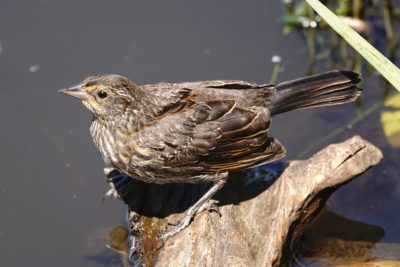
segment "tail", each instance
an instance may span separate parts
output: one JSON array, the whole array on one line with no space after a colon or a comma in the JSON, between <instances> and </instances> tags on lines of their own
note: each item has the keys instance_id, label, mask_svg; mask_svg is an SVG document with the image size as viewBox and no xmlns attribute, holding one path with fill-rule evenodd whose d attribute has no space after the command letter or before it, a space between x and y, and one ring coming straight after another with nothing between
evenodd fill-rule
<instances>
[{"instance_id":1,"label":"tail","mask_svg":"<svg viewBox=\"0 0 400 267\"><path fill-rule=\"evenodd\" d=\"M361 90L355 85L361 81L359 74L349 71L331 71L328 72L281 83L276 86L276 99L269 108L271 114L277 114L292 110L306 108L340 104L353 101L360 95Z\"/></svg>"}]
</instances>

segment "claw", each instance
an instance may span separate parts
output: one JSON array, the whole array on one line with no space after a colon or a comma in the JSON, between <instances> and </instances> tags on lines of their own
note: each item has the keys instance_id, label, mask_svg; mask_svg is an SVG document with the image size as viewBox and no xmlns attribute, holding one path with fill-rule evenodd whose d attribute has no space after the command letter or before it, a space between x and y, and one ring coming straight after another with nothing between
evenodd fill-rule
<instances>
[{"instance_id":1,"label":"claw","mask_svg":"<svg viewBox=\"0 0 400 267\"><path fill-rule=\"evenodd\" d=\"M179 223L179 221L171 221L166 223L170 226L177 226Z\"/></svg>"},{"instance_id":2,"label":"claw","mask_svg":"<svg viewBox=\"0 0 400 267\"><path fill-rule=\"evenodd\" d=\"M110 188L105 194L103 197L102 201L106 201L104 200L111 197L114 197L116 199L121 199L120 195L118 193L114 184L111 179L107 179L107 183L109 184Z\"/></svg>"},{"instance_id":3,"label":"claw","mask_svg":"<svg viewBox=\"0 0 400 267\"><path fill-rule=\"evenodd\" d=\"M200 208L197 213L201 212L205 210L206 210L210 212L216 212L221 218L221 213L219 208L218 205L219 201L212 199L208 200L210 201L204 203Z\"/></svg>"},{"instance_id":4,"label":"claw","mask_svg":"<svg viewBox=\"0 0 400 267\"><path fill-rule=\"evenodd\" d=\"M181 221L177 224L175 228L165 233L159 238L161 241L165 241L174 236L180 232L188 226L196 214L202 211L207 209L217 211L220 215L218 208L215 203L215 201L209 201L213 195L221 189L225 183L227 179L227 175L228 174L224 173L219 175L223 176L197 201L197 202L185 212Z\"/></svg>"},{"instance_id":5,"label":"claw","mask_svg":"<svg viewBox=\"0 0 400 267\"><path fill-rule=\"evenodd\" d=\"M120 197L118 193L111 177L110 176L107 180L108 185L109 183L110 188L104 195L102 199L103 203L107 198L113 197L117 199L120 199ZM115 169L111 167L105 167L103 170L106 176L109 176Z\"/></svg>"},{"instance_id":6,"label":"claw","mask_svg":"<svg viewBox=\"0 0 400 267\"><path fill-rule=\"evenodd\" d=\"M190 223L196 214L197 214L206 210L210 212L216 212L220 217L221 215L220 211L217 205L218 201L216 200L210 199L210 200L202 204L200 208L197 211L193 212L189 209L184 215L181 221L176 221L168 222L168 225L175 226L177 226L175 228L168 232L164 234L159 238L162 240L166 240L171 237L175 235L187 227Z\"/></svg>"},{"instance_id":7,"label":"claw","mask_svg":"<svg viewBox=\"0 0 400 267\"><path fill-rule=\"evenodd\" d=\"M181 220L176 226L175 228L163 234L159 239L163 241L165 241L174 236L180 232L188 226L195 215L196 213L196 211L193 215L192 212L188 212L190 213L185 213L185 214Z\"/></svg>"},{"instance_id":8,"label":"claw","mask_svg":"<svg viewBox=\"0 0 400 267\"><path fill-rule=\"evenodd\" d=\"M129 263L133 266L144 266L142 261L140 253L139 242L137 238L133 235L131 233L130 238L130 242L129 240L130 245L128 251L128 257Z\"/></svg>"},{"instance_id":9,"label":"claw","mask_svg":"<svg viewBox=\"0 0 400 267\"><path fill-rule=\"evenodd\" d=\"M126 204L126 199L123 199L126 195L130 185L132 184L133 180L132 178L125 174L113 168L107 167L105 169L104 167L104 172L107 176L107 183L109 184L110 188L106 193L103 198L103 202L106 197L113 197L117 199L122 199Z\"/></svg>"}]
</instances>

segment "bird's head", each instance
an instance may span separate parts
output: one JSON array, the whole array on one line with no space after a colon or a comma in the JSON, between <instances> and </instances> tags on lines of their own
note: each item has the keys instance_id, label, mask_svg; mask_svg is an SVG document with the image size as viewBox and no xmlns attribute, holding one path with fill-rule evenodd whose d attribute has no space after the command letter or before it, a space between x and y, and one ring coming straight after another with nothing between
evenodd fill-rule
<instances>
[{"instance_id":1,"label":"bird's head","mask_svg":"<svg viewBox=\"0 0 400 267\"><path fill-rule=\"evenodd\" d=\"M77 85L66 89L60 90L60 92L67 94L81 100L84 105L97 117L102 118L110 116L114 117L119 114L125 111L128 105L138 97L138 86L128 79L122 76L114 74L106 74L100 75L90 76Z\"/></svg>"}]
</instances>

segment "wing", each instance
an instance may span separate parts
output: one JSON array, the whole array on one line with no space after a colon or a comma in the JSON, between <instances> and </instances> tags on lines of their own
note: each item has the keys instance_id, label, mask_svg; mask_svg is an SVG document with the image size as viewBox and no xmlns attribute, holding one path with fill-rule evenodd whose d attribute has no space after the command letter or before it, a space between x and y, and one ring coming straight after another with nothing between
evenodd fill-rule
<instances>
[{"instance_id":1,"label":"wing","mask_svg":"<svg viewBox=\"0 0 400 267\"><path fill-rule=\"evenodd\" d=\"M151 149L151 156L146 156L152 166L163 166L163 171L171 171L178 174L190 173L188 174L226 171L232 171L259 165L283 157L285 153L283 146L276 139L268 137L267 133L270 122L270 114L266 108L238 108L235 100L216 100L203 103L186 101L165 113L161 114L157 123L145 128L140 132L137 146Z\"/></svg>"},{"instance_id":2,"label":"wing","mask_svg":"<svg viewBox=\"0 0 400 267\"><path fill-rule=\"evenodd\" d=\"M213 80L211 81L185 82L183 83L160 83L156 84L142 85L141 88L146 91L146 95L151 95L155 107L165 107L165 109L171 109L183 102L189 100L200 103L202 103L214 100L235 100L238 107L250 107L254 106L261 107L268 107L276 100L276 90L274 85L260 85L238 80ZM163 108L159 108L158 113L159 115L165 111Z\"/></svg>"}]
</instances>

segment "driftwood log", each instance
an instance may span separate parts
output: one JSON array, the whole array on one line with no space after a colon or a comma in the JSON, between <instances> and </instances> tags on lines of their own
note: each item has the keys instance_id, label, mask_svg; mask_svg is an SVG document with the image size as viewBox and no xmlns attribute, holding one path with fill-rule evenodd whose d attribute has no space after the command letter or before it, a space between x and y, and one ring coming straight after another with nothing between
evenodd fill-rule
<instances>
[{"instance_id":1,"label":"driftwood log","mask_svg":"<svg viewBox=\"0 0 400 267\"><path fill-rule=\"evenodd\" d=\"M318 214L331 194L339 187L348 182L378 163L383 157L381 151L357 135L343 143L330 145L307 160L295 161L290 162L278 179L273 182L251 183L234 173L227 184L215 198L219 203L220 215L216 212L202 212L195 217L190 226L163 244L157 242L157 237L168 228L170 223L179 219L183 212L195 202L207 189L209 185L197 185L175 184L161 186L135 182L125 200L130 208L129 217L134 252L132 256L138 266L287 266L292 259L292 253L309 222Z\"/></svg>"}]
</instances>

